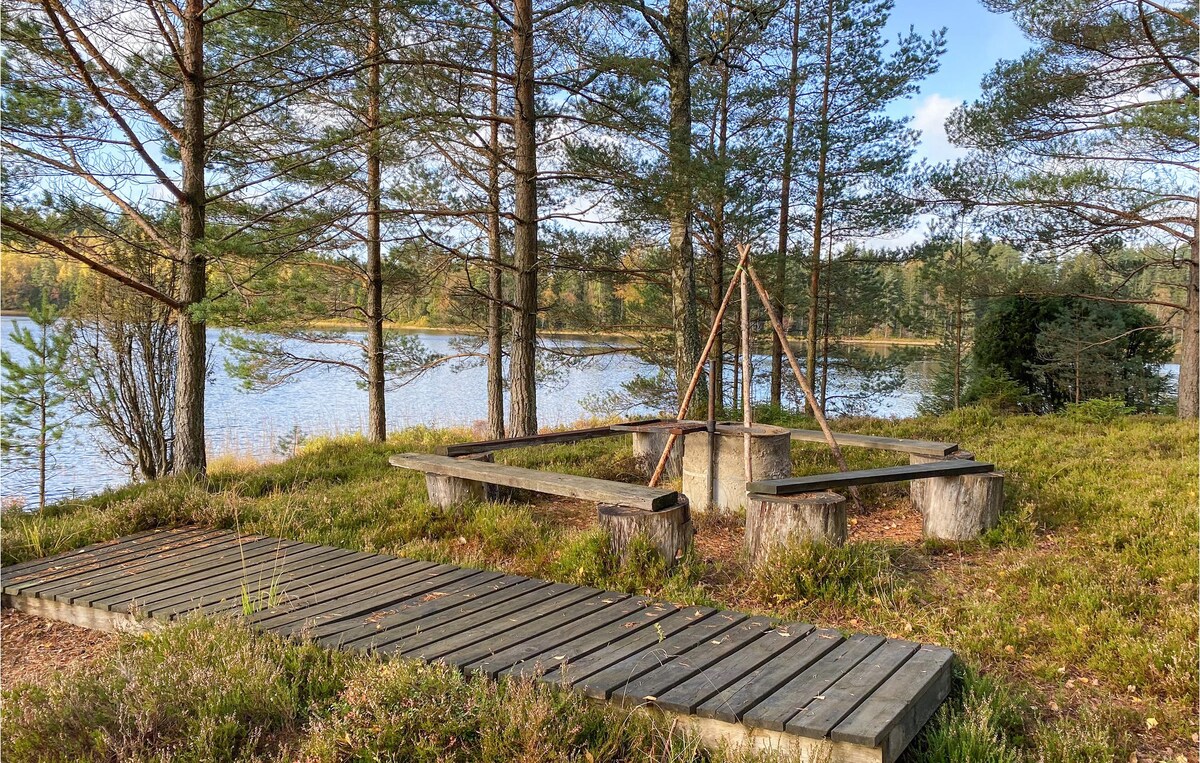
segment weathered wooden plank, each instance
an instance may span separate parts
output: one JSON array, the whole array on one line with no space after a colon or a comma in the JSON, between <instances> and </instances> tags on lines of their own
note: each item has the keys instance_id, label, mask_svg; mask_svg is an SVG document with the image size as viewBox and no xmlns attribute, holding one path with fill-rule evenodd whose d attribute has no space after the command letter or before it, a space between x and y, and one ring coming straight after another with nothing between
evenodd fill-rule
<instances>
[{"instance_id":1,"label":"weathered wooden plank","mask_svg":"<svg viewBox=\"0 0 1200 763\"><path fill-rule=\"evenodd\" d=\"M371 609L364 615L318 626L311 630L311 636L320 644L330 646L335 644L348 646L359 639L368 639L385 628L429 616L517 583L526 578L519 576L506 576L499 573L468 571L473 573L443 585L429 588L419 596L406 595L400 600L385 609Z\"/></svg>"},{"instance_id":2,"label":"weathered wooden plank","mask_svg":"<svg viewBox=\"0 0 1200 763\"><path fill-rule=\"evenodd\" d=\"M438 656L442 662L461 668L466 672L481 671L492 677L500 670L510 666L521 659L521 649L541 650L554 643L561 632L595 616L608 617L598 622L606 623L628 614L641 605L637 601L626 607L628 595L601 591L583 600L519 624L492 638L465 646L458 646Z\"/></svg>"},{"instance_id":3,"label":"weathered wooden plank","mask_svg":"<svg viewBox=\"0 0 1200 763\"><path fill-rule=\"evenodd\" d=\"M100 559L66 574L30 581L16 586L22 594L36 595L40 598L51 599L69 602L70 598L64 594L78 589L85 589L98 585L104 587L116 581L143 574L150 570L171 564L173 559L218 553L221 549L236 547L236 543L225 543L217 535L184 540L158 547L151 551L126 554L115 560Z\"/></svg>"},{"instance_id":4,"label":"weathered wooden plank","mask_svg":"<svg viewBox=\"0 0 1200 763\"><path fill-rule=\"evenodd\" d=\"M165 555L157 554L147 558L109 567L93 576L84 576L67 583L39 590L39 596L90 607L93 600L115 596L130 590L142 589L153 578L165 575L180 576L191 570L210 570L223 563L235 559L251 559L262 555L275 553L280 543L273 539L258 539L224 545L210 545L204 542L190 543L187 547Z\"/></svg>"},{"instance_id":5,"label":"weathered wooden plank","mask_svg":"<svg viewBox=\"0 0 1200 763\"><path fill-rule=\"evenodd\" d=\"M560 680L576 686L589 677L672 636L680 631L693 626L716 614L716 610L706 607L685 607L654 624L653 628L643 628L611 643L603 649L584 657L568 660L563 666L557 678L551 678L548 673L545 678L556 682Z\"/></svg>"},{"instance_id":6,"label":"weathered wooden plank","mask_svg":"<svg viewBox=\"0 0 1200 763\"><path fill-rule=\"evenodd\" d=\"M865 659L840 678L828 689L815 696L805 708L787 722L785 729L790 733L821 739L828 737L832 730L918 650L919 645L911 642L889 639Z\"/></svg>"},{"instance_id":7,"label":"weathered wooden plank","mask_svg":"<svg viewBox=\"0 0 1200 763\"><path fill-rule=\"evenodd\" d=\"M288 586L281 592L276 602L268 609L257 610L254 614L262 614L269 611L272 615L320 603L328 590L358 580L369 578L378 572L411 567L416 562L390 557L374 555L366 558L355 559L334 569L314 569L298 576L289 571L287 575ZM230 610L229 605L214 604L203 607L201 611L207 614L222 614Z\"/></svg>"},{"instance_id":8,"label":"weathered wooden plank","mask_svg":"<svg viewBox=\"0 0 1200 763\"><path fill-rule=\"evenodd\" d=\"M835 440L841 446L861 447L871 449L936 456L945 456L958 450L958 444L932 441L927 441L843 433L834 433ZM790 428L791 440L825 444L826 440L823 432L819 430L810 430Z\"/></svg>"},{"instance_id":9,"label":"weathered wooden plank","mask_svg":"<svg viewBox=\"0 0 1200 763\"><path fill-rule=\"evenodd\" d=\"M132 607L144 614L165 610L177 604L184 603L188 606L198 606L202 601L219 599L221 594L238 590L240 583L245 582L265 568L269 569L278 564L279 555L268 540L268 546L254 551L252 556L244 560L235 554L209 570L191 570L178 573L168 568L146 576L144 586L93 601L92 606L118 611L132 611ZM309 544L295 544L285 548L289 557L306 559L322 552L322 547Z\"/></svg>"},{"instance_id":10,"label":"weathered wooden plank","mask_svg":"<svg viewBox=\"0 0 1200 763\"><path fill-rule=\"evenodd\" d=\"M74 603L105 609L120 601L129 601L135 593L149 595L165 591L177 592L179 582L189 583L194 580L208 581L225 571L243 569L244 563L264 558L275 559L282 543L277 539L255 537L251 539L240 539L237 543L200 557L206 563L194 566L182 564L176 565L167 563L134 573L122 576L101 586L82 587L67 594ZM283 542L283 548L291 549L299 545L291 542Z\"/></svg>"},{"instance_id":11,"label":"weathered wooden plank","mask_svg":"<svg viewBox=\"0 0 1200 763\"><path fill-rule=\"evenodd\" d=\"M892 761L903 751L949 693L954 654L948 649L926 645L922 647L851 713L834 728L830 735L833 740L882 749L884 761Z\"/></svg>"},{"instance_id":12,"label":"weathered wooden plank","mask_svg":"<svg viewBox=\"0 0 1200 763\"><path fill-rule=\"evenodd\" d=\"M389 460L392 465L413 470L545 493L625 506L653 511L673 506L679 501L676 491L665 490L588 477L547 472L519 467L458 459L436 455L407 453L392 456Z\"/></svg>"},{"instance_id":13,"label":"weathered wooden plank","mask_svg":"<svg viewBox=\"0 0 1200 763\"><path fill-rule=\"evenodd\" d=\"M376 570L362 576L338 582L315 596L312 600L285 604L250 616L249 621L265 630L286 629L294 624L307 622L313 625L326 620L354 616L355 612L347 610L363 605L364 599L385 594L390 596L405 588L421 581L430 581L447 574L461 572L461 568L450 565L439 565L427 562L420 562L415 565L401 569Z\"/></svg>"},{"instance_id":14,"label":"weathered wooden plank","mask_svg":"<svg viewBox=\"0 0 1200 763\"><path fill-rule=\"evenodd\" d=\"M101 569L108 565L121 563L184 545L199 538L215 536L216 532L197 532L184 535L160 538L145 538L139 543L108 545L92 554L83 555L25 572L5 580L4 589L7 593L20 594L35 586L46 585L54 581L61 581L73 575L84 574Z\"/></svg>"},{"instance_id":15,"label":"weathered wooden plank","mask_svg":"<svg viewBox=\"0 0 1200 763\"><path fill-rule=\"evenodd\" d=\"M92 608L62 603L29 596L4 594L0 599L0 605L36 616L68 623L84 628L115 633L140 633L161 628L166 624L158 620L138 618L128 614L106 612Z\"/></svg>"},{"instance_id":16,"label":"weathered wooden plank","mask_svg":"<svg viewBox=\"0 0 1200 763\"><path fill-rule=\"evenodd\" d=\"M119 546L130 548L146 542L156 542L173 531L154 529L143 531L116 539L109 540L62 552L46 557L36 558L0 567L0 579L6 581L15 581L30 573L52 566L60 566L81 559L91 558L98 554ZM198 528L188 528L193 532L197 532Z\"/></svg>"},{"instance_id":17,"label":"weathered wooden plank","mask_svg":"<svg viewBox=\"0 0 1200 763\"><path fill-rule=\"evenodd\" d=\"M798 624L793 626L769 630L740 650L666 691L658 694L653 702L655 706L671 712L691 714L703 703L724 691L733 692L736 685L778 654L794 646L802 639L811 638L812 625Z\"/></svg>"},{"instance_id":18,"label":"weathered wooden plank","mask_svg":"<svg viewBox=\"0 0 1200 763\"><path fill-rule=\"evenodd\" d=\"M637 631L656 626L661 628L664 620L678 614L682 608L659 602L652 602L623 618L619 618L607 625L596 628L588 627L569 640L562 640L557 644L530 656L508 669L500 671L499 675L509 675L521 677L535 677L557 672L562 665L573 660L581 659L609 646Z\"/></svg>"},{"instance_id":19,"label":"weathered wooden plank","mask_svg":"<svg viewBox=\"0 0 1200 763\"><path fill-rule=\"evenodd\" d=\"M526 660L594 633L618 621L622 621L647 608L648 603L645 599L628 597L624 594L606 592L596 598L596 611L577 611L589 606L591 602L586 601L524 627L533 630L527 638L506 647L483 644L447 655L445 661L469 673L479 671L492 678ZM537 631L539 623L549 627L544 631Z\"/></svg>"},{"instance_id":20,"label":"weathered wooden plank","mask_svg":"<svg viewBox=\"0 0 1200 763\"><path fill-rule=\"evenodd\" d=\"M434 452L439 455L453 457L526 447L554 444L568 444L620 434L621 430L615 430L613 425L545 433L535 435L437 446ZM660 419L650 419L642 421L624 423L631 424L642 424L656 422Z\"/></svg>"},{"instance_id":21,"label":"weathered wooden plank","mask_svg":"<svg viewBox=\"0 0 1200 763\"><path fill-rule=\"evenodd\" d=\"M622 704L631 704L635 705L654 700L658 695L689 679L755 640L772 627L769 619L758 617L743 622L714 639L708 640L676 658L656 668L612 692L610 698Z\"/></svg>"},{"instance_id":22,"label":"weathered wooden plank","mask_svg":"<svg viewBox=\"0 0 1200 763\"><path fill-rule=\"evenodd\" d=\"M745 712L741 718L742 722L757 727L780 731L784 730L787 722L842 676L868 656L884 642L882 637L855 635L844 641L834 642L834 647L789 681L780 686L775 692Z\"/></svg>"},{"instance_id":23,"label":"weathered wooden plank","mask_svg":"<svg viewBox=\"0 0 1200 763\"><path fill-rule=\"evenodd\" d=\"M702 643L716 639L746 619L743 614L732 612L717 612L703 620L626 657L581 680L574 682L573 686L587 696L598 699L607 699L612 692L656 668L671 661Z\"/></svg>"},{"instance_id":24,"label":"weathered wooden plank","mask_svg":"<svg viewBox=\"0 0 1200 763\"><path fill-rule=\"evenodd\" d=\"M0 578L5 584L21 581L33 573L52 567L76 563L81 560L94 558L99 554L107 553L118 547L127 548L135 548L146 543L164 542L163 538L179 530L166 530L157 529L143 531L115 539L77 548L36 559L29 559L0 567ZM197 533L198 528L185 528L192 533Z\"/></svg>"},{"instance_id":25,"label":"weathered wooden plank","mask_svg":"<svg viewBox=\"0 0 1200 763\"><path fill-rule=\"evenodd\" d=\"M492 619L475 626L464 624L463 631L456 633L443 633L435 640L422 644L416 639L409 639L396 644L398 653L406 657L415 657L429 661L439 660L444 656L458 649L469 647L487 640L499 643L510 643L503 638L513 629L601 593L595 588L565 587L557 590L552 586L507 603L499 609L509 609L507 612L494 611Z\"/></svg>"},{"instance_id":26,"label":"weathered wooden plank","mask_svg":"<svg viewBox=\"0 0 1200 763\"><path fill-rule=\"evenodd\" d=\"M274 632L289 636L300 635L316 640L345 632L361 624L364 618L395 611L413 602L429 597L438 597L487 583L503 576L499 573L452 567L438 571L436 575L418 576L414 582L388 590L376 592L364 591L357 596L344 598L338 606L321 614L308 614L289 625L272 627Z\"/></svg>"},{"instance_id":27,"label":"weathered wooden plank","mask_svg":"<svg viewBox=\"0 0 1200 763\"><path fill-rule=\"evenodd\" d=\"M829 630L816 630L808 633L805 637L793 640L790 647L772 658L750 673L699 705L694 712L701 716L730 722L741 721L745 712L776 691L793 677L827 653L840 639L840 634ZM712 670L716 673L722 667L718 663Z\"/></svg>"},{"instance_id":28,"label":"weathered wooden plank","mask_svg":"<svg viewBox=\"0 0 1200 763\"><path fill-rule=\"evenodd\" d=\"M450 639L477 626L488 626L513 611L523 609L531 604L575 590L576 586L565 584L551 584L546 581L519 577L515 581L502 587L497 580L496 589L468 598L464 595L462 603L428 615L414 617L407 613L390 622L388 626L359 643L347 644L352 648L372 649L382 654L397 654L424 647L443 638Z\"/></svg>"},{"instance_id":29,"label":"weathered wooden plank","mask_svg":"<svg viewBox=\"0 0 1200 763\"><path fill-rule=\"evenodd\" d=\"M817 475L756 481L747 484L747 492L774 495L784 495L855 486L929 478L955 476L984 473L994 471L995 465L973 461L955 460Z\"/></svg>"},{"instance_id":30,"label":"weathered wooden plank","mask_svg":"<svg viewBox=\"0 0 1200 763\"><path fill-rule=\"evenodd\" d=\"M310 549L304 549L290 553L286 561L262 557L218 576L211 580L189 581L184 587L189 590L174 594L167 592L148 598L139 593L132 601L132 605L150 615L171 618L201 609L205 605L217 602L239 601L246 595L272 585L278 585L289 565L313 565L321 563L340 564L345 558L329 547L316 546Z\"/></svg>"}]
</instances>

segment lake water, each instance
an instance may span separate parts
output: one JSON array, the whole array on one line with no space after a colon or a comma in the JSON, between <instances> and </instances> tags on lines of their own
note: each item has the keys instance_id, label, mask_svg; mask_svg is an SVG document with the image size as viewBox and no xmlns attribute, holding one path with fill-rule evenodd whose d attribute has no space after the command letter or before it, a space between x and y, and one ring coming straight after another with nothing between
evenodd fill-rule
<instances>
[{"instance_id":1,"label":"lake water","mask_svg":"<svg viewBox=\"0 0 1200 763\"><path fill-rule=\"evenodd\" d=\"M262 459L279 457L282 442L298 433L305 436L364 432L367 415L366 396L349 373L333 369L308 372L287 385L266 391L246 391L224 371L228 350L219 343L220 330L209 330L210 372L206 394L206 428L210 455L234 454ZM481 365L447 364L437 367L387 395L388 430L421 425L437 427L481 425L486 418L486 369ZM566 425L595 414L584 403L620 387L622 383L652 369L628 352L615 351L562 369L538 388L539 423L543 426ZM53 469L48 479L48 492L56 499L86 495L129 482L131 474L102 454L96 443L104 436L78 417L55 448ZM904 387L895 393L873 397L864 412L879 416L898 417L912 415L933 365L927 362L910 362ZM5 459L0 493L7 503L36 496L36 474L18 459ZM433 353L452 353L453 334L414 332ZM8 338L15 327L28 322L26 318L3 316L0 336L5 350L18 357L21 351ZM856 388L861 380L831 378L831 395ZM596 345L591 340L552 340L563 349L585 350ZM768 398L765 382L756 385L755 400ZM630 416L653 414L649 409L629 409ZM765 358L758 359L756 368L767 368Z\"/></svg>"}]
</instances>

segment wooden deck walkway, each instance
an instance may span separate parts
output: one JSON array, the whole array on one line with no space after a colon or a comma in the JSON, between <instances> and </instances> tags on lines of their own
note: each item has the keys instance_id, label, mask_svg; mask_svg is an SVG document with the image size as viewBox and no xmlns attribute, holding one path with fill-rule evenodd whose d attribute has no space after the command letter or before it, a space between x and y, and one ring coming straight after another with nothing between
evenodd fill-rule
<instances>
[{"instance_id":1,"label":"wooden deck walkway","mask_svg":"<svg viewBox=\"0 0 1200 763\"><path fill-rule=\"evenodd\" d=\"M762 746L790 746L809 760L894 761L949 693L952 653L948 649L867 635L850 636L800 623L777 626L767 619L703 607L681 607L637 596L498 573L258 536L190 528L144 533L1 569L3 605L88 627L112 630L137 629L192 613L243 616L252 626L283 636L311 638L328 647L440 662L491 676L526 676L570 687L591 697L685 716L707 740L749 741Z\"/></svg>"}]
</instances>

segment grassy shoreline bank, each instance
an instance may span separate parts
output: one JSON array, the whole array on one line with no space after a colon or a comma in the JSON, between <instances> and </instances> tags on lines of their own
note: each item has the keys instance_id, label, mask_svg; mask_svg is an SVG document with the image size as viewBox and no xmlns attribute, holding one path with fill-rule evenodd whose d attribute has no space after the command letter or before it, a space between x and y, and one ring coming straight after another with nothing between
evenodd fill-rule
<instances>
[{"instance_id":1,"label":"grassy shoreline bank","mask_svg":"<svg viewBox=\"0 0 1200 763\"><path fill-rule=\"evenodd\" d=\"M957 441L1008 473L1003 525L979 543L943 547L924 543L902 486L866 489L867 515L852 517L851 542L841 550L801 548L766 573L750 573L740 557L741 518L699 517L696 554L669 576L650 563L618 567L607 558L591 504L540 498L509 504L482 503L450 517L428 506L419 476L386 466L387 454L470 438L466 431L413 429L397 433L383 446L352 438L313 441L294 458L268 465L217 464L206 486L177 479L126 488L31 515L0 515L5 564L153 527L193 523L648 594L683 603L709 605L950 646L963 660L956 693L905 758L910 761L991 761L1194 760L1197 695L1196 459L1194 425L1161 417L1125 417L1102 422L1063 417L998 417L982 409L937 418L838 421L839 431ZM227 648L268 665L310 664L302 680L288 673L290 699L265 702L284 719L248 743L261 759L346 760L381 755L407 733L445 741L459 719L467 726L461 744L477 758L503 735L539 751L528 760L562 760L569 729L594 724L637 729L630 737L585 737L596 760L697 759L695 748L660 744L669 731L619 711L575 707L565 696L532 694L527 687L491 688L448 674L320 655L303 646L280 645L227 626L188 625L143 643L131 639L115 657L68 676L55 688L16 688L6 695L5 721L23 740L59 728L65 744L93 723L107 736L163 744L121 724L133 706L178 705L164 687L126 681L188 643L197 657L174 665L172 674L189 687L205 674L235 697L236 671L207 656ZM615 438L504 453L500 461L634 482L628 442ZM538 728L472 711L415 730L403 709L434 702L443 692L478 710L508 701L545 721ZM820 446L794 444L793 460L797 474L829 471L833 464ZM898 463L898 454L848 450L851 469ZM212 697L197 689L185 711L211 715ZM106 701L68 689L82 681L118 694ZM76 744L77 758L99 757ZM22 760L18 746L0 748Z\"/></svg>"}]
</instances>

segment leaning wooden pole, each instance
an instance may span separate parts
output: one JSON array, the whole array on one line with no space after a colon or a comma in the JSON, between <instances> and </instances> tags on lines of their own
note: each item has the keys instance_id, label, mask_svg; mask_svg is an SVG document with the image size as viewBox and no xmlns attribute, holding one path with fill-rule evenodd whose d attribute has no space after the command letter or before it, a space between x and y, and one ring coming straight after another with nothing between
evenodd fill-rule
<instances>
[{"instance_id":1,"label":"leaning wooden pole","mask_svg":"<svg viewBox=\"0 0 1200 763\"><path fill-rule=\"evenodd\" d=\"M724 315L738 282L739 271L746 265L750 250L748 246L738 245L739 259L728 287L714 317L713 325L684 397L681 402L677 419L681 419L685 416L700 377L721 327ZM670 454L678 438L677 433L670 433L663 452L648 484L652 487L657 486L665 469Z\"/></svg>"},{"instance_id":2,"label":"leaning wooden pole","mask_svg":"<svg viewBox=\"0 0 1200 763\"><path fill-rule=\"evenodd\" d=\"M812 409L814 416L839 467L843 471L849 470L842 451L834 436L820 407L817 406L813 391L807 379L800 369L789 344L784 330L771 305L770 296L752 267L747 265L747 271L755 287L774 330L782 343L783 349L799 385ZM852 487L849 491L859 511L864 509L856 488Z\"/></svg>"},{"instance_id":3,"label":"leaning wooden pole","mask_svg":"<svg viewBox=\"0 0 1200 763\"><path fill-rule=\"evenodd\" d=\"M741 316L741 335L743 372L742 377L742 399L744 434L743 438L745 475L747 483L753 481L751 457L751 437L752 415L751 408L752 386L752 350L750 340L749 305L749 288L746 270L742 269L740 276Z\"/></svg>"}]
</instances>

